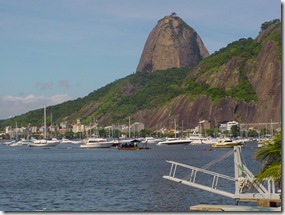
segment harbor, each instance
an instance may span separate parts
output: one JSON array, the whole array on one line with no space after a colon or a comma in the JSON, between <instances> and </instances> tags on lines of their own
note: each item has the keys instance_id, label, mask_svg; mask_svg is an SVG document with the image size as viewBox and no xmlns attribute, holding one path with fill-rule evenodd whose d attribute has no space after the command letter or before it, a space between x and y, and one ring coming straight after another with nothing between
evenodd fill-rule
<instances>
[{"instance_id":1,"label":"harbor","mask_svg":"<svg viewBox=\"0 0 285 215\"><path fill-rule=\"evenodd\" d=\"M163 176L169 174L169 165L165 160L173 160L195 166L201 167L233 149L230 148L217 148L210 151L204 151L205 144L195 145L177 145L159 146L155 144L149 144L150 150L117 150L116 147L92 149L81 149L79 144L61 143L53 147L47 148L22 146L18 147L10 147L0 143L0 162L5 164L0 167L6 176L0 178L1 193L0 206L2 211L105 211L145 212L149 211L160 212L181 212L190 211L192 207L203 204L212 205L236 205L235 200L208 192L163 179ZM251 171L256 174L260 167L260 163L251 158L258 148L257 142L250 142L243 147L243 156ZM210 170L234 177L233 159L228 157L219 165L213 166ZM240 202L239 206L257 207L256 202ZM224 184L225 189L230 193L234 189L230 184ZM13 192L9 191L13 186Z\"/></svg>"}]
</instances>

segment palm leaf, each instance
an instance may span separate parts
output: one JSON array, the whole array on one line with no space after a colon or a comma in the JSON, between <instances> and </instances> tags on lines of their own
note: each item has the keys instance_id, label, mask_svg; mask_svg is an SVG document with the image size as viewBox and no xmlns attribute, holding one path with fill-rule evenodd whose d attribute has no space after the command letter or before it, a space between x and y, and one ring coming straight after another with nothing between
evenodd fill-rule
<instances>
[{"instance_id":1,"label":"palm leaf","mask_svg":"<svg viewBox=\"0 0 285 215\"><path fill-rule=\"evenodd\" d=\"M257 182L261 183L260 182L266 179L272 179L276 182L280 182L281 181L282 169L281 162L282 164L282 146L281 131L273 140L269 141L267 141L265 145L260 148L259 149L255 154L254 157L256 160L260 160L262 162L262 166L261 170L256 176Z\"/></svg>"}]
</instances>

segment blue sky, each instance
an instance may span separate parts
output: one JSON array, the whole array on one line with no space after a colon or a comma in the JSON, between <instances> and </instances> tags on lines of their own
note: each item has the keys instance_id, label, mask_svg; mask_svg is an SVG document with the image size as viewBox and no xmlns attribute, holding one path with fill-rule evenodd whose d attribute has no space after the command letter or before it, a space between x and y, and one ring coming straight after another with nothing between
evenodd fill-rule
<instances>
[{"instance_id":1,"label":"blue sky","mask_svg":"<svg viewBox=\"0 0 285 215\"><path fill-rule=\"evenodd\" d=\"M112 82L135 72L148 35L160 19L174 12L188 24L197 31L209 52L212 53L232 42L241 38L256 37L260 31L260 27L263 22L281 18L281 2L276 0L175 0L146 0L140 1L128 0L0 0L0 75L0 120L13 116L19 115L28 111L59 103L68 100L86 96L91 92Z\"/></svg>"}]
</instances>

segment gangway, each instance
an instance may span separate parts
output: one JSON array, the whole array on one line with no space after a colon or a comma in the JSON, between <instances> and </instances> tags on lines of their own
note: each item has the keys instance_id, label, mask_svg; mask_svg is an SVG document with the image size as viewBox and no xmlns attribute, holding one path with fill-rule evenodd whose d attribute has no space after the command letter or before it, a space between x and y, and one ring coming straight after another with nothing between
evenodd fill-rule
<instances>
[{"instance_id":1,"label":"gangway","mask_svg":"<svg viewBox=\"0 0 285 215\"><path fill-rule=\"evenodd\" d=\"M254 176L242 161L241 152L241 146L234 146L233 150L224 155L223 157L215 160L202 168L198 168L193 166L180 163L173 161L165 161L171 164L171 169L168 175L163 176L163 178L179 183L183 184L206 191L225 196L236 200L236 202L241 201L251 201L258 202L262 201L269 202L280 202L281 200L280 193L277 193L274 181L271 179L266 180L265 183L257 183ZM233 177L207 170L208 167L231 155L234 154L234 168L235 176ZM235 189L234 193L224 190L221 181L224 183L232 183ZM201 175L211 179L208 180L209 184L204 184L200 181ZM181 172L185 174L186 173L191 173L184 176L185 177L181 177Z\"/></svg>"}]
</instances>

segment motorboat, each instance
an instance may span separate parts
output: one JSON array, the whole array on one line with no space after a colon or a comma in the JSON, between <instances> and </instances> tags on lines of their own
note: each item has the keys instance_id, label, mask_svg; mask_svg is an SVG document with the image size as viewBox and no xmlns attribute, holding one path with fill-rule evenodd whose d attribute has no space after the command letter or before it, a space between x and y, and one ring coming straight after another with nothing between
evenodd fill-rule
<instances>
[{"instance_id":1,"label":"motorboat","mask_svg":"<svg viewBox=\"0 0 285 215\"><path fill-rule=\"evenodd\" d=\"M80 145L80 148L110 148L113 144L113 142L111 142L104 138L96 138L90 137L92 138L88 138L86 144L84 144Z\"/></svg>"},{"instance_id":2,"label":"motorboat","mask_svg":"<svg viewBox=\"0 0 285 215\"><path fill-rule=\"evenodd\" d=\"M198 145L204 143L202 141L203 137L196 135L198 136L194 135L192 135L186 139L192 140L191 141L191 143L189 144L194 145Z\"/></svg>"},{"instance_id":3,"label":"motorboat","mask_svg":"<svg viewBox=\"0 0 285 215\"><path fill-rule=\"evenodd\" d=\"M60 142L62 144L83 144L83 141L81 140L71 140L66 138L62 138Z\"/></svg>"},{"instance_id":4,"label":"motorboat","mask_svg":"<svg viewBox=\"0 0 285 215\"><path fill-rule=\"evenodd\" d=\"M233 140L230 138L218 138L218 141L215 143L211 145L214 148L233 148L235 146L243 145L243 142L238 140Z\"/></svg>"},{"instance_id":5,"label":"motorboat","mask_svg":"<svg viewBox=\"0 0 285 215\"><path fill-rule=\"evenodd\" d=\"M137 139L133 139L128 141L122 142L121 141L117 147L118 150L142 150L151 149L147 146L147 142L146 141L142 142L141 140Z\"/></svg>"},{"instance_id":6,"label":"motorboat","mask_svg":"<svg viewBox=\"0 0 285 215\"><path fill-rule=\"evenodd\" d=\"M173 145L186 144L190 144L192 141L190 139L186 138L187 139L175 138L168 138L164 140L157 143L156 145Z\"/></svg>"},{"instance_id":7,"label":"motorboat","mask_svg":"<svg viewBox=\"0 0 285 215\"><path fill-rule=\"evenodd\" d=\"M73 144L83 144L83 141L81 140L71 140L69 141Z\"/></svg>"},{"instance_id":8,"label":"motorboat","mask_svg":"<svg viewBox=\"0 0 285 215\"><path fill-rule=\"evenodd\" d=\"M148 144L156 144L162 140L160 139L159 139L152 137L146 137L141 141Z\"/></svg>"},{"instance_id":9,"label":"motorboat","mask_svg":"<svg viewBox=\"0 0 285 215\"><path fill-rule=\"evenodd\" d=\"M3 141L2 143L3 145L7 145L7 146L15 142L15 140L10 140L6 141Z\"/></svg>"},{"instance_id":10,"label":"motorboat","mask_svg":"<svg viewBox=\"0 0 285 215\"><path fill-rule=\"evenodd\" d=\"M23 138L18 142L22 144L20 145L29 145L32 141L28 139Z\"/></svg>"},{"instance_id":11,"label":"motorboat","mask_svg":"<svg viewBox=\"0 0 285 215\"><path fill-rule=\"evenodd\" d=\"M211 145L216 143L217 141L217 139L215 138L210 137L206 137L202 139L202 143L205 144L210 144Z\"/></svg>"},{"instance_id":12,"label":"motorboat","mask_svg":"<svg viewBox=\"0 0 285 215\"><path fill-rule=\"evenodd\" d=\"M33 140L32 143L29 144L30 147L55 147L58 143L59 145L59 140L58 140L55 138L50 139L48 138L44 138L46 139Z\"/></svg>"},{"instance_id":13,"label":"motorboat","mask_svg":"<svg viewBox=\"0 0 285 215\"><path fill-rule=\"evenodd\" d=\"M21 146L22 144L22 142L14 140L10 142L12 143L9 144L10 147Z\"/></svg>"},{"instance_id":14,"label":"motorboat","mask_svg":"<svg viewBox=\"0 0 285 215\"><path fill-rule=\"evenodd\" d=\"M71 143L71 140L70 140L66 138L62 138L60 142L60 143L64 144L67 143Z\"/></svg>"},{"instance_id":15,"label":"motorboat","mask_svg":"<svg viewBox=\"0 0 285 215\"><path fill-rule=\"evenodd\" d=\"M196 135L192 135L186 139L190 139L191 141L190 145L191 143L191 145L206 144L213 144L217 142L218 141L214 138L210 137L204 137Z\"/></svg>"},{"instance_id":16,"label":"motorboat","mask_svg":"<svg viewBox=\"0 0 285 215\"><path fill-rule=\"evenodd\" d=\"M199 134L197 135L193 134L195 135L191 135L186 139L190 139L191 141L190 145L208 144L213 144L217 142L216 138L208 137L204 137Z\"/></svg>"}]
</instances>

